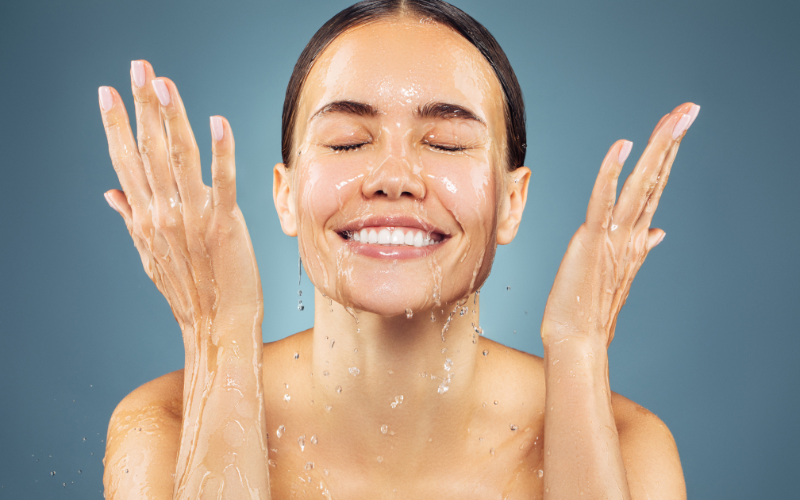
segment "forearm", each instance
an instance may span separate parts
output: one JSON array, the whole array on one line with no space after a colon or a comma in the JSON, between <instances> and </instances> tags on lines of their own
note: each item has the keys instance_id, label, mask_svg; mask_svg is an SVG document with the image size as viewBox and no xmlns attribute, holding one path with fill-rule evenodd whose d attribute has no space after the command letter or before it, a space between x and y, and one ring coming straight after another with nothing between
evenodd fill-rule
<instances>
[{"instance_id":1,"label":"forearm","mask_svg":"<svg viewBox=\"0 0 800 500\"><path fill-rule=\"evenodd\" d=\"M197 332L184 332L187 356L184 380L183 417L180 447L175 474L175 499L222 498L226 500L269 500L268 455L265 416L261 383L261 347L260 318L241 314L225 315L218 313L214 322L201 321Z\"/></svg>"},{"instance_id":2,"label":"forearm","mask_svg":"<svg viewBox=\"0 0 800 500\"><path fill-rule=\"evenodd\" d=\"M575 337L563 337L545 343L546 408L545 413L544 498L548 500L579 498L616 498L629 499L630 495L611 403L611 394L609 386L607 350L604 344Z\"/></svg>"}]
</instances>

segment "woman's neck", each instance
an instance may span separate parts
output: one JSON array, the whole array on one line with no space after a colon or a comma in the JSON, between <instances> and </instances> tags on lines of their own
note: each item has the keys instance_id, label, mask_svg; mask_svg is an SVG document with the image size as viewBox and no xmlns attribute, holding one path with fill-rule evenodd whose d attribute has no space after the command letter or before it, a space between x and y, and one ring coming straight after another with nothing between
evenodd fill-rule
<instances>
[{"instance_id":1,"label":"woman's neck","mask_svg":"<svg viewBox=\"0 0 800 500\"><path fill-rule=\"evenodd\" d=\"M319 398L318 411L326 412L333 427L343 432L372 429L389 434L401 431L407 444L428 441L435 434L440 438L469 426L470 412L462 410L481 405L475 390L480 385L478 363L483 356L479 349L479 305L474 294L461 302L414 313L412 317L401 316L388 318L368 313L349 312L317 291L315 295L315 321L311 361L314 392Z\"/></svg>"}]
</instances>

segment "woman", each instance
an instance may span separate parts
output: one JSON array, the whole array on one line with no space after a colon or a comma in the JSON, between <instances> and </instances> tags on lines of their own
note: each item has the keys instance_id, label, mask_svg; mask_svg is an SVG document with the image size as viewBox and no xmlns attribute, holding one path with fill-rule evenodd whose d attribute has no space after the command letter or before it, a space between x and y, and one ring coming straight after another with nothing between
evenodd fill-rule
<instances>
[{"instance_id":1,"label":"woman","mask_svg":"<svg viewBox=\"0 0 800 500\"><path fill-rule=\"evenodd\" d=\"M617 201L617 178L632 145L626 140L613 144L601 166L584 223L571 240L547 303L541 329L545 359L507 348L480 336L478 290L488 275L497 245L513 241L524 209L530 172L523 164L525 149L524 111L519 87L502 50L484 28L458 9L438 0L379 1L359 3L334 16L313 38L295 66L284 107L283 161L274 167L274 202L284 233L298 237L300 255L316 293L314 328L261 346L262 296L258 271L245 223L236 203L233 135L225 118L211 117L213 187L202 184L198 150L176 87L144 61L133 61L131 72L138 136L135 143L120 96L108 87L100 87L100 105L113 163L124 189L105 193L110 205L123 216L148 273L169 302L184 335L186 366L136 389L121 402L111 418L105 464L106 498L433 498L445 494L459 498L682 498L686 492L673 436L656 416L608 388L607 349L634 274L665 232L649 227L682 137L700 109L688 102L662 118Z\"/></svg>"}]
</instances>

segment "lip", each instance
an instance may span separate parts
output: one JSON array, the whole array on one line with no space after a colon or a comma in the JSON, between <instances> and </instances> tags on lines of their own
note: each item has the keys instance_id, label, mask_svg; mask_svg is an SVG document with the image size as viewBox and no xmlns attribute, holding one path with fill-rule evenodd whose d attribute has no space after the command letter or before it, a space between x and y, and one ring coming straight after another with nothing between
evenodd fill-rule
<instances>
[{"instance_id":1,"label":"lip","mask_svg":"<svg viewBox=\"0 0 800 500\"><path fill-rule=\"evenodd\" d=\"M425 257L437 251L446 244L450 237L446 231L423 219L405 214L391 214L389 215L376 215L351 221L335 230L343 244L347 245L352 252L356 254L378 259L404 260ZM442 238L436 244L420 247L402 245L392 246L373 244L360 242L344 237L343 233L352 233L367 227L400 227L418 229L429 234L436 234Z\"/></svg>"},{"instance_id":2,"label":"lip","mask_svg":"<svg viewBox=\"0 0 800 500\"><path fill-rule=\"evenodd\" d=\"M449 232L437 227L433 224L423 219L405 214L394 214L392 215L375 215L364 218L354 220L347 223L336 230L337 233L352 232L359 230L365 227L380 227L384 226L393 227L405 227L419 229L429 234L435 233L440 235L445 239L449 238Z\"/></svg>"}]
</instances>

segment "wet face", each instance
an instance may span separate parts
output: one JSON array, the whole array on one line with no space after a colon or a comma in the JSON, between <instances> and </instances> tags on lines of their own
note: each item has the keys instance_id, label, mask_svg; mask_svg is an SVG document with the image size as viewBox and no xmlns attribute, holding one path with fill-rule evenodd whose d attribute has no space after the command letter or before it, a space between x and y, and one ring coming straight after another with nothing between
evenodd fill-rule
<instances>
[{"instance_id":1,"label":"wet face","mask_svg":"<svg viewBox=\"0 0 800 500\"><path fill-rule=\"evenodd\" d=\"M284 232L298 236L300 253L311 282L326 295L345 306L386 316L425 311L466 297L487 278L497 243L510 243L518 223L509 223L509 196L523 171L507 173L504 163L505 126L502 89L491 67L476 48L452 30L441 25L414 19L396 19L358 27L338 37L320 56L306 79L300 100L291 167L276 166L275 199Z\"/></svg>"}]
</instances>

